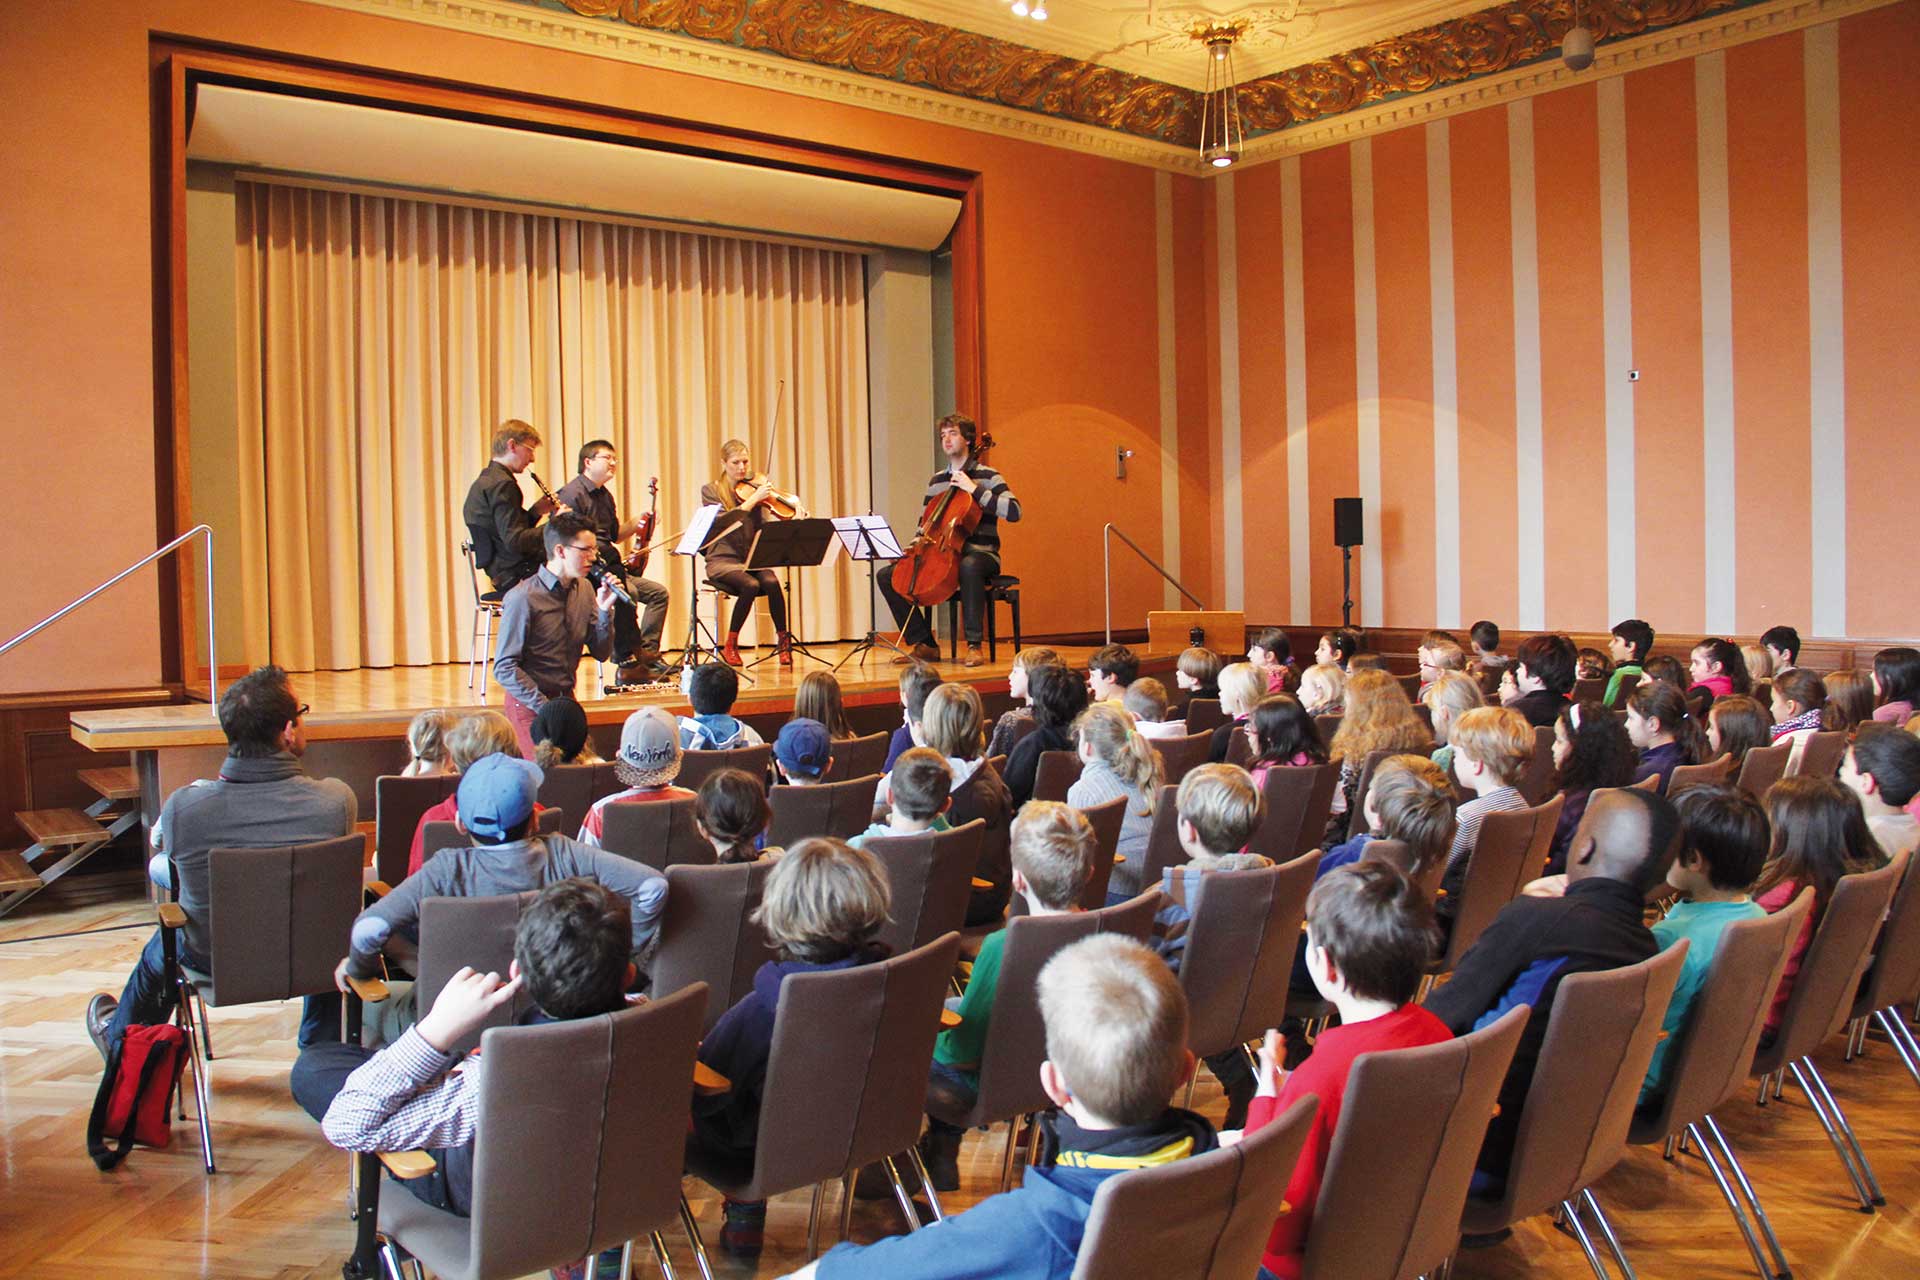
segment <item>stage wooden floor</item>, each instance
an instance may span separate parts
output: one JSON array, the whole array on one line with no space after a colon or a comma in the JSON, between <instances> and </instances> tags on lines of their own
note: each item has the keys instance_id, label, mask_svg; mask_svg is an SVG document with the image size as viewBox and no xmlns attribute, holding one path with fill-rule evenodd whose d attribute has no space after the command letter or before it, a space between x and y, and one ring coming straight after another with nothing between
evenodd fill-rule
<instances>
[{"instance_id":1,"label":"stage wooden floor","mask_svg":"<svg viewBox=\"0 0 1920 1280\"><path fill-rule=\"evenodd\" d=\"M292 1003L217 1010L212 1017L216 1176L203 1175L191 1123L175 1125L175 1145L163 1151L138 1149L118 1171L100 1174L84 1153L84 1125L102 1065L82 1027L82 1008L93 991L117 990L147 934L147 910L132 878L95 876L65 881L0 926L0 1242L0 1273L51 1280L118 1275L335 1278L353 1239L344 1211L345 1163L290 1100L286 1086L298 1010ZM1901 1278L1920 1272L1920 1148L1915 1086L1885 1044L1876 1040L1863 1062L1841 1064L1836 1039L1820 1063L1860 1132L1891 1203L1872 1217L1849 1207L1835 1155L1797 1093L1761 1111L1742 1101L1726 1106L1719 1117L1755 1179L1800 1280ZM1736 1280L1752 1275L1749 1257L1698 1158L1665 1164L1656 1150L1637 1149L1597 1186L1641 1275ZM1536 1218L1499 1247L1459 1255L1458 1276L1582 1280L1591 1275L1575 1243ZM736 1280L783 1275L802 1261L808 1196L794 1193L773 1202L766 1251L756 1268L715 1254L718 1273ZM1002 1131L968 1137L962 1156L964 1193L946 1198L953 1208L975 1203L997 1176ZM854 1239L867 1240L901 1229L896 1215L883 1205L860 1205L854 1216ZM700 1183L688 1182L689 1193L708 1240L718 1239L719 1200ZM1224 1102L1204 1075L1198 1105L1217 1120ZM678 1272L696 1275L683 1236L670 1232Z\"/></svg>"}]
</instances>

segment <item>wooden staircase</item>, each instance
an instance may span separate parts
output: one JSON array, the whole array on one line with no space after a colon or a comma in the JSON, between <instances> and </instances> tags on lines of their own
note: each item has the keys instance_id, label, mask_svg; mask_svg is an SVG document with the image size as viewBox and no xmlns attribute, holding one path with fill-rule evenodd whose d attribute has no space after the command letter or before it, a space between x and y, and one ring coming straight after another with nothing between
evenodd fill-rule
<instances>
[{"instance_id":1,"label":"wooden staircase","mask_svg":"<svg viewBox=\"0 0 1920 1280\"><path fill-rule=\"evenodd\" d=\"M140 822L139 785L131 767L86 769L77 776L100 797L83 811L75 809L27 810L14 815L33 843L23 851L0 850L0 917L9 913Z\"/></svg>"}]
</instances>

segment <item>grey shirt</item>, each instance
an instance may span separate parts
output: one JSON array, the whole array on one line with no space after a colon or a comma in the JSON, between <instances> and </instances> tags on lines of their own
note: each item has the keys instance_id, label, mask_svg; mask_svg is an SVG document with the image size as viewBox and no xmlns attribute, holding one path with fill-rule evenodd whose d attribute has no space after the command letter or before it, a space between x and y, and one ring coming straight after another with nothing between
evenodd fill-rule
<instances>
[{"instance_id":1,"label":"grey shirt","mask_svg":"<svg viewBox=\"0 0 1920 1280\"><path fill-rule=\"evenodd\" d=\"M654 942L668 887L661 873L642 863L558 836L545 836L501 844L445 848L356 919L352 929L348 971L357 978L375 975L382 951L404 960L416 952L420 904L428 897L481 897L536 891L564 879L579 877L594 881L629 899L635 960L639 962Z\"/></svg>"},{"instance_id":2,"label":"grey shirt","mask_svg":"<svg viewBox=\"0 0 1920 1280\"><path fill-rule=\"evenodd\" d=\"M596 609L594 588L582 579L564 583L545 565L534 576L513 587L504 597L494 660L494 677L509 694L536 712L549 700L572 691L583 645L597 660L606 661L612 653L612 615Z\"/></svg>"},{"instance_id":3,"label":"grey shirt","mask_svg":"<svg viewBox=\"0 0 1920 1280\"><path fill-rule=\"evenodd\" d=\"M176 867L180 906L187 915L186 946L198 956L211 959L209 853L214 848L247 848L309 843L349 835L357 819L357 802L351 787L337 779L316 779L306 775L298 758L285 751L262 757L227 757L216 781L182 787L169 796L161 813L162 850Z\"/></svg>"},{"instance_id":4,"label":"grey shirt","mask_svg":"<svg viewBox=\"0 0 1920 1280\"><path fill-rule=\"evenodd\" d=\"M1108 891L1135 897L1142 889L1140 881L1145 864L1145 856L1153 822L1153 816L1145 811L1146 799L1139 788L1129 786L1102 760L1096 759L1084 765L1080 778L1069 789L1066 803L1083 810L1119 798L1125 798L1127 803Z\"/></svg>"}]
</instances>

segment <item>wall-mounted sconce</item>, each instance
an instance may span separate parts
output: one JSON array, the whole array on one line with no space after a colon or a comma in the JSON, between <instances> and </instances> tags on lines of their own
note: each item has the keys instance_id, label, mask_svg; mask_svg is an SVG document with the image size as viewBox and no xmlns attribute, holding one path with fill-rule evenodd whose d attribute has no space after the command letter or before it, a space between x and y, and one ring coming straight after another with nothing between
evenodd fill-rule
<instances>
[{"instance_id":1,"label":"wall-mounted sconce","mask_svg":"<svg viewBox=\"0 0 1920 1280\"><path fill-rule=\"evenodd\" d=\"M1124 480L1127 476L1127 460L1134 455L1134 450L1116 446L1116 478Z\"/></svg>"}]
</instances>

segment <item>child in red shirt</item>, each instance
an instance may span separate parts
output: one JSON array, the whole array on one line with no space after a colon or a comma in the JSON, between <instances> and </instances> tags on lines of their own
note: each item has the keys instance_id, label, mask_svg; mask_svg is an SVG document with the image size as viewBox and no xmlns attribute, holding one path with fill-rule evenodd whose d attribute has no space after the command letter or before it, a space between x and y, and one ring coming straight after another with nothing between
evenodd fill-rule
<instances>
[{"instance_id":1,"label":"child in red shirt","mask_svg":"<svg viewBox=\"0 0 1920 1280\"><path fill-rule=\"evenodd\" d=\"M1260 1057L1258 1089L1250 1107L1246 1132L1253 1132L1280 1115L1298 1097L1315 1094L1321 1102L1284 1197L1290 1209L1278 1215L1263 1257L1262 1280L1298 1280L1324 1171L1341 1115L1343 1098L1353 1060L1364 1053L1434 1044L1452 1038L1446 1024L1412 1000L1437 939L1431 908L1423 894L1390 863L1364 860L1332 871L1316 884L1308 900L1305 955L1316 989L1339 1008L1340 1024L1320 1033L1308 1058L1289 1074L1279 1070L1285 1047L1278 1033L1269 1029Z\"/></svg>"}]
</instances>

